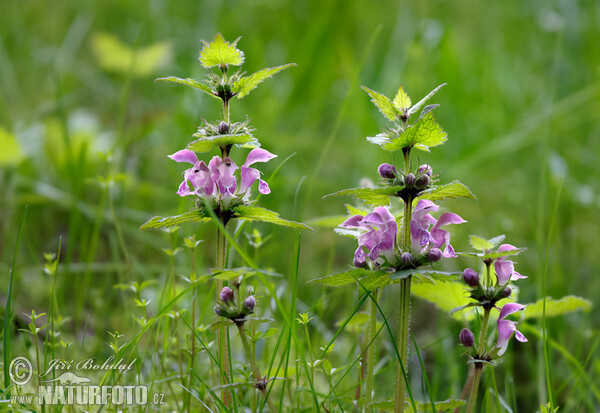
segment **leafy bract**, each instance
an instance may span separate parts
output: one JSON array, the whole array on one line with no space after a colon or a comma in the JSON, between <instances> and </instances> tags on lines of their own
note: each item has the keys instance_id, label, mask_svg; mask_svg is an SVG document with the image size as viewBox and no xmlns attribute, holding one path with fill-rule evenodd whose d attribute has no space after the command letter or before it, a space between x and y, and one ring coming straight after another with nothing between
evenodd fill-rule
<instances>
[{"instance_id":1,"label":"leafy bract","mask_svg":"<svg viewBox=\"0 0 600 413\"><path fill-rule=\"evenodd\" d=\"M545 317L553 317L580 310L588 312L592 306L592 302L581 297L570 295L556 300L551 297L546 297L546 302ZM523 318L527 319L530 318L542 318L543 314L543 305L544 299L540 299L534 303L530 304L529 303L523 311Z\"/></svg>"},{"instance_id":2,"label":"leafy bract","mask_svg":"<svg viewBox=\"0 0 600 413\"><path fill-rule=\"evenodd\" d=\"M195 209L179 215L168 217L163 217L157 216L153 218L144 224L140 228L141 230L162 228L176 226L188 222L207 222L211 220L210 216L207 212L202 209Z\"/></svg>"},{"instance_id":3,"label":"leafy bract","mask_svg":"<svg viewBox=\"0 0 600 413\"><path fill-rule=\"evenodd\" d=\"M409 117L413 114L417 112L422 105L423 105L432 97L444 86L447 84L445 82L437 87L417 103L409 109L408 114Z\"/></svg>"},{"instance_id":4,"label":"leafy bract","mask_svg":"<svg viewBox=\"0 0 600 413\"><path fill-rule=\"evenodd\" d=\"M300 223L293 221L291 221L280 218L279 214L273 211L260 207L240 205L232 209L236 218L244 219L250 221L260 221L301 229L307 229L312 231L312 228Z\"/></svg>"},{"instance_id":5,"label":"leafy bract","mask_svg":"<svg viewBox=\"0 0 600 413\"><path fill-rule=\"evenodd\" d=\"M371 98L371 100L376 106L382 114L392 121L396 120L402 113L400 111L392 102L391 100L384 95L380 93L370 89L365 86L361 86L363 90L368 93Z\"/></svg>"},{"instance_id":6,"label":"leafy bract","mask_svg":"<svg viewBox=\"0 0 600 413\"><path fill-rule=\"evenodd\" d=\"M240 134L227 134L204 137L190 143L188 145L186 149L196 152L204 153L209 151L214 148L226 147L231 145L235 145L246 148L253 148L260 147L258 140L251 135L246 133ZM198 133L193 135L198 137Z\"/></svg>"},{"instance_id":7,"label":"leafy bract","mask_svg":"<svg viewBox=\"0 0 600 413\"><path fill-rule=\"evenodd\" d=\"M136 76L145 76L150 74L170 59L171 51L169 43L165 42L157 43L137 49L123 43L119 38L112 34L101 32L93 34L91 46L92 51L96 57L101 67L105 70L125 74L130 73Z\"/></svg>"},{"instance_id":8,"label":"leafy bract","mask_svg":"<svg viewBox=\"0 0 600 413\"><path fill-rule=\"evenodd\" d=\"M221 34L218 32L213 42L209 43L203 40L204 46L199 55L199 60L205 68L210 68L216 66L225 67L228 65L240 66L244 61L244 53L235 47L240 38L237 39L232 43L227 42Z\"/></svg>"},{"instance_id":9,"label":"leafy bract","mask_svg":"<svg viewBox=\"0 0 600 413\"><path fill-rule=\"evenodd\" d=\"M233 85L232 91L236 94L237 98L241 99L249 93L261 83L266 79L270 77L278 72L295 65L294 63L284 65L280 66L271 68L266 68L258 71L248 76L242 77L235 81Z\"/></svg>"},{"instance_id":10,"label":"leafy bract","mask_svg":"<svg viewBox=\"0 0 600 413\"><path fill-rule=\"evenodd\" d=\"M386 140L381 143L376 142L372 139L369 141L380 144L383 149L390 151L396 151L408 147L412 147L428 152L430 147L434 147L443 144L447 139L447 135L435 119L431 111L418 120L414 125L409 126L399 135Z\"/></svg>"},{"instance_id":11,"label":"leafy bract","mask_svg":"<svg viewBox=\"0 0 600 413\"><path fill-rule=\"evenodd\" d=\"M212 97L218 99L220 99L216 93L207 84L203 83L191 78L184 79L173 76L168 77L155 79L155 82L171 82L186 85L206 93Z\"/></svg>"},{"instance_id":12,"label":"leafy bract","mask_svg":"<svg viewBox=\"0 0 600 413\"><path fill-rule=\"evenodd\" d=\"M347 195L351 195L368 205L376 207L377 206L382 206L389 205L390 202L389 197L397 194L404 187L400 186L389 186L391 187L377 188L360 188L346 189L325 196L324 198L335 196Z\"/></svg>"},{"instance_id":13,"label":"leafy bract","mask_svg":"<svg viewBox=\"0 0 600 413\"><path fill-rule=\"evenodd\" d=\"M412 103L410 98L405 92L401 86L400 87L397 93L392 102L395 107L400 111L402 112L406 112L410 107Z\"/></svg>"},{"instance_id":14,"label":"leafy bract","mask_svg":"<svg viewBox=\"0 0 600 413\"><path fill-rule=\"evenodd\" d=\"M424 192L419 195L419 198L426 199L433 201L446 199L459 198L466 198L477 199L474 195L466 185L457 180L455 180L447 184L439 185L434 188Z\"/></svg>"},{"instance_id":15,"label":"leafy bract","mask_svg":"<svg viewBox=\"0 0 600 413\"><path fill-rule=\"evenodd\" d=\"M493 248L493 244L487 240L478 236L474 235L469 235L469 242L472 247L476 250L483 251Z\"/></svg>"}]
</instances>

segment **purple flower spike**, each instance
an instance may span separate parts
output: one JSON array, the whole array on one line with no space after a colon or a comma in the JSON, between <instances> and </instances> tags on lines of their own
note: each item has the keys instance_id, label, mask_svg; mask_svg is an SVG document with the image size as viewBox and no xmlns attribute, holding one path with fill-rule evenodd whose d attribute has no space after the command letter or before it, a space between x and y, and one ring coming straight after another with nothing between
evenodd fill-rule
<instances>
[{"instance_id":1,"label":"purple flower spike","mask_svg":"<svg viewBox=\"0 0 600 413\"><path fill-rule=\"evenodd\" d=\"M257 169L248 167L257 162L266 162L278 156L263 149L257 148L251 151L241 168L241 175L240 192L243 193L249 194L248 190L256 180L259 180L259 192L262 194L268 194L271 192L267 183L260 178L260 173Z\"/></svg>"},{"instance_id":2,"label":"purple flower spike","mask_svg":"<svg viewBox=\"0 0 600 413\"><path fill-rule=\"evenodd\" d=\"M509 280L514 281L523 278L528 278L525 276L523 276L514 270L514 262L510 260L505 257L500 257L495 261L494 265L499 285L505 285ZM498 248L498 252L502 252L514 250L518 248L508 244L503 244Z\"/></svg>"},{"instance_id":3,"label":"purple flower spike","mask_svg":"<svg viewBox=\"0 0 600 413\"><path fill-rule=\"evenodd\" d=\"M459 224L467 222L456 214L448 212L441 215L431 230L431 237L433 240L433 246L440 249L445 243L445 247L443 251L443 256L447 258L450 257L457 257L450 243L450 238L451 234L447 231L440 229L441 226L452 224Z\"/></svg>"},{"instance_id":4,"label":"purple flower spike","mask_svg":"<svg viewBox=\"0 0 600 413\"><path fill-rule=\"evenodd\" d=\"M382 178L389 179L394 179L396 176L396 172L397 174L396 168L392 165L388 163L382 163L378 168L378 172Z\"/></svg>"},{"instance_id":5,"label":"purple flower spike","mask_svg":"<svg viewBox=\"0 0 600 413\"><path fill-rule=\"evenodd\" d=\"M504 320L507 316L525 308L523 305L516 303L507 303L502 308L497 322L498 330L498 334L497 347L499 348L498 355L500 356L504 354L507 348L512 333L515 332L516 339L521 342L526 342L528 341L523 334L516 329L516 322L509 320Z\"/></svg>"},{"instance_id":6,"label":"purple flower spike","mask_svg":"<svg viewBox=\"0 0 600 413\"><path fill-rule=\"evenodd\" d=\"M463 346L468 348L473 347L474 343L474 335L469 329L465 328L463 328L460 333L459 336L460 341Z\"/></svg>"},{"instance_id":7,"label":"purple flower spike","mask_svg":"<svg viewBox=\"0 0 600 413\"><path fill-rule=\"evenodd\" d=\"M355 252L354 263L356 267L363 267L367 256L377 265L382 263L380 256L382 254L390 261L394 259L393 251L395 246L397 231L397 226L394 216L384 207L376 207L373 212L365 216L357 215L351 217L339 225L345 228L352 228L366 231L358 236L358 247ZM363 247L367 250L368 255L364 252Z\"/></svg>"}]
</instances>

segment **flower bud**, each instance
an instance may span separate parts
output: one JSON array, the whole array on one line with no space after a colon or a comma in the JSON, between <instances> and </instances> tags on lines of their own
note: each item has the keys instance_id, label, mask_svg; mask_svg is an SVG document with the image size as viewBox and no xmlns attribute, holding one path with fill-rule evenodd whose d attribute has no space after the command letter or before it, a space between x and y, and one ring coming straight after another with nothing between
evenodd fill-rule
<instances>
[{"instance_id":1,"label":"flower bud","mask_svg":"<svg viewBox=\"0 0 600 413\"><path fill-rule=\"evenodd\" d=\"M468 269L465 269L463 274L463 278L466 284L472 287L474 287L478 286L479 282L479 277L477 272L470 268L466 268Z\"/></svg>"},{"instance_id":2,"label":"flower bud","mask_svg":"<svg viewBox=\"0 0 600 413\"><path fill-rule=\"evenodd\" d=\"M221 306L217 305L214 307L214 311L217 316L225 317L226 315L226 313Z\"/></svg>"},{"instance_id":3,"label":"flower bud","mask_svg":"<svg viewBox=\"0 0 600 413\"><path fill-rule=\"evenodd\" d=\"M251 312L254 309L256 302L255 298L252 296L250 296L246 298L244 302L244 306L247 310Z\"/></svg>"},{"instance_id":4,"label":"flower bud","mask_svg":"<svg viewBox=\"0 0 600 413\"><path fill-rule=\"evenodd\" d=\"M409 173L405 176L404 181L404 183L406 187L411 187L415 185L416 179L414 175L415 174Z\"/></svg>"},{"instance_id":5,"label":"flower bud","mask_svg":"<svg viewBox=\"0 0 600 413\"><path fill-rule=\"evenodd\" d=\"M431 176L432 174L432 169L428 164L424 164L419 167L418 172L419 175L423 175Z\"/></svg>"},{"instance_id":6,"label":"flower bud","mask_svg":"<svg viewBox=\"0 0 600 413\"><path fill-rule=\"evenodd\" d=\"M437 262L441 260L442 256L442 251L438 248L432 248L428 251L427 256L427 260L431 262Z\"/></svg>"},{"instance_id":7,"label":"flower bud","mask_svg":"<svg viewBox=\"0 0 600 413\"><path fill-rule=\"evenodd\" d=\"M220 294L220 298L223 302L227 304L233 302L234 298L234 293L232 289L228 287L224 287L221 292Z\"/></svg>"},{"instance_id":8,"label":"flower bud","mask_svg":"<svg viewBox=\"0 0 600 413\"><path fill-rule=\"evenodd\" d=\"M469 329L465 328L463 329L462 329L459 335L459 337L460 341L463 346L468 348L473 347L474 343L474 335Z\"/></svg>"},{"instance_id":9,"label":"flower bud","mask_svg":"<svg viewBox=\"0 0 600 413\"><path fill-rule=\"evenodd\" d=\"M408 252L404 252L401 256L401 261L402 259L403 264L407 265L411 263L412 263L413 259L412 255Z\"/></svg>"},{"instance_id":10,"label":"flower bud","mask_svg":"<svg viewBox=\"0 0 600 413\"><path fill-rule=\"evenodd\" d=\"M387 163L383 163L378 167L378 172L383 178L388 179L394 179L396 176L396 172L397 174L396 168L392 165Z\"/></svg>"},{"instance_id":11,"label":"flower bud","mask_svg":"<svg viewBox=\"0 0 600 413\"><path fill-rule=\"evenodd\" d=\"M218 127L219 134L227 134L229 131L229 126L225 121L221 121Z\"/></svg>"},{"instance_id":12,"label":"flower bud","mask_svg":"<svg viewBox=\"0 0 600 413\"><path fill-rule=\"evenodd\" d=\"M502 293L502 297L507 298L511 296L512 291L511 287L507 286L503 291Z\"/></svg>"},{"instance_id":13,"label":"flower bud","mask_svg":"<svg viewBox=\"0 0 600 413\"><path fill-rule=\"evenodd\" d=\"M430 179L428 175L423 175L419 177L416 182L417 187L422 188L424 188L428 186L430 182Z\"/></svg>"}]
</instances>

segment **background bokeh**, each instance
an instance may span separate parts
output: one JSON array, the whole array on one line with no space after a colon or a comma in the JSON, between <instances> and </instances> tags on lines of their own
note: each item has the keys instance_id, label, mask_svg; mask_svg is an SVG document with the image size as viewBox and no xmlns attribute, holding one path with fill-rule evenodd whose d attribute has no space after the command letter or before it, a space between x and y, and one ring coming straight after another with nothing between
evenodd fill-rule
<instances>
[{"instance_id":1,"label":"background bokeh","mask_svg":"<svg viewBox=\"0 0 600 413\"><path fill-rule=\"evenodd\" d=\"M154 78L168 75L201 78L204 72L197 59L201 39L210 40L220 31L229 41L242 36L238 46L246 53L245 71L292 62L298 65L275 76L243 100L233 102L232 115L237 121L249 116L263 147L284 159L293 154L271 181L272 194L261 198L261 205L310 224L321 217L344 214L346 199L321 197L342 188L356 187L363 177L376 181L378 163L391 161L391 156L365 140L386 124L359 85L393 95L400 84L416 101L440 83L448 83L435 97L437 119L449 136L448 143L418 157L432 166L442 182L461 179L479 199L447 201L443 205L470 221L453 229L456 250L469 249L466 236L473 233L488 237L506 233L508 243L529 248L518 260L520 272L530 277L520 283L520 302L528 303L540 298L544 273L549 296L579 295L595 302L600 290L599 234L600 114L600 5L593 1L375 1L179 1L85 0L75 1L4 1L0 19L0 267L5 281L12 262L19 216L30 205L14 290L15 311L47 310L50 281L43 271L44 252L55 252L62 236L61 269L56 283L62 315L69 316L63 334L77 341L87 320L92 327L89 353L106 351L105 331L135 331L128 313L133 304L114 285L130 278L119 238L123 238L132 267L140 279L164 280L168 258L161 250L169 247L169 236L161 232L141 233L137 228L151 216L183 213L192 203L175 195L183 168L165 156L184 147L202 119L218 119L219 103L184 86L152 83ZM549 346L554 399L567 411L592 411L594 405L583 385L600 386L600 361L594 357L600 323L597 310L548 320L549 336L559 347ZM304 284L307 280L345 269L352 262L353 241L335 235L331 228L316 227L313 233L303 233L298 310L314 315L315 346L324 345L351 308L356 292L351 288L335 290ZM458 396L466 370L454 337L462 326L428 304L416 299L413 308L415 336L425 349L430 378L439 399ZM501 389L513 373L519 410L532 411L546 400L540 343L532 336L529 345L515 345L515 353L496 373ZM254 226L271 239L259 250L259 263L284 275L274 283L284 295L294 256L295 231L264 225ZM205 269L213 265L213 225L183 227L179 239L195 231L203 241L197 264ZM189 259L180 254L174 258L178 273L189 273ZM381 298L390 312L398 296L392 287ZM449 270L471 265L468 260L458 259ZM268 177L278 162L261 167ZM26 338L18 338L12 349L26 345ZM111 178L110 197L102 185ZM209 319L211 304L207 298L204 312ZM558 347L580 362L578 368Z\"/></svg>"}]
</instances>

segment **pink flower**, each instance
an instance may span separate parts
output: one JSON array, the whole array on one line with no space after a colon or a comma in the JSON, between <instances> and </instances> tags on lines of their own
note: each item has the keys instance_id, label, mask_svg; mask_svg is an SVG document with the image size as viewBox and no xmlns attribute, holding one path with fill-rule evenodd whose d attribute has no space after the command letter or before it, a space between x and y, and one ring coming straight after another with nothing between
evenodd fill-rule
<instances>
[{"instance_id":1,"label":"pink flower","mask_svg":"<svg viewBox=\"0 0 600 413\"><path fill-rule=\"evenodd\" d=\"M523 278L528 278L525 276L523 276L514 270L514 262L506 258L508 257L500 257L495 261L494 266L498 281L498 285L505 285L509 280L514 281ZM498 248L498 252L510 251L518 248L508 244L503 244Z\"/></svg>"},{"instance_id":2,"label":"pink flower","mask_svg":"<svg viewBox=\"0 0 600 413\"><path fill-rule=\"evenodd\" d=\"M443 254L444 257L455 257L456 255L450 243L451 234L447 231L440 228L440 227L451 224L458 224L467 222L456 214L448 212L441 215L437 221L429 214L438 210L439 208L436 204L428 200L420 200L413 211L410 226L413 249L420 249L423 251L429 247L441 249L444 245Z\"/></svg>"},{"instance_id":3,"label":"pink flower","mask_svg":"<svg viewBox=\"0 0 600 413\"><path fill-rule=\"evenodd\" d=\"M498 355L499 356L503 355L507 348L508 343L514 331L516 339L521 342L526 342L528 341L523 334L516 329L516 322L509 320L504 320L507 316L525 308L523 305L516 303L507 303L502 308L497 322L498 334L497 347L499 348Z\"/></svg>"}]
</instances>

